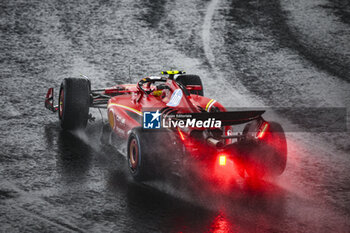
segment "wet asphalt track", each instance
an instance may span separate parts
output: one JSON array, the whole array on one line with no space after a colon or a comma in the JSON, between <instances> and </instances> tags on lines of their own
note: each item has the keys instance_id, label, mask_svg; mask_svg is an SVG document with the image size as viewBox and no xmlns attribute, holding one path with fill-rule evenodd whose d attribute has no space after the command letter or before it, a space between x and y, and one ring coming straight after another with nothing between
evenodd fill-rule
<instances>
[{"instance_id":1,"label":"wet asphalt track","mask_svg":"<svg viewBox=\"0 0 350 233\"><path fill-rule=\"evenodd\" d=\"M349 132L327 133L309 133L302 129L288 134L289 161L286 171L277 181L258 184L240 179L230 195L217 193L190 187L191 179L184 180L185 184L168 182L135 184L128 175L123 157L119 152L123 150L123 145L111 146L100 144L102 120L98 112L93 112L97 119L85 132L68 133L60 130L56 114L51 114L43 108L43 98L48 87L58 87L62 78L84 74L89 76L95 88L137 80L147 74L156 74L165 68L178 68L199 74L204 82L206 94L231 107L253 106L326 107L350 107L350 49L349 6L346 0L329 1L323 0L314 1L260 0L256 1L230 0L201 1L197 0L113 1L4 1L0 3L1 52L0 57L1 92L0 171L0 232L244 232L347 232L350 228L350 137ZM282 116L282 121L294 121L293 116Z\"/></svg>"}]
</instances>

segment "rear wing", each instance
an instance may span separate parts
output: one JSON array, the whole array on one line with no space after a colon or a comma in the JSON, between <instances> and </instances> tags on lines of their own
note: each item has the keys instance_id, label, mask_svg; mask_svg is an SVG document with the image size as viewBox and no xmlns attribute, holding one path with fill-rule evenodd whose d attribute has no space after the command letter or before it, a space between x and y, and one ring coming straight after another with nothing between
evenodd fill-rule
<instances>
[{"instance_id":1,"label":"rear wing","mask_svg":"<svg viewBox=\"0 0 350 233\"><path fill-rule=\"evenodd\" d=\"M191 119L195 118L195 119L204 121L210 118L221 121L221 125L223 126L236 125L242 124L255 120L263 118L261 116L265 111L261 110L263 111L241 111L219 112L212 112L192 113L188 113L184 114L186 119L187 119L190 114ZM177 119L181 119L181 117L176 117Z\"/></svg>"}]
</instances>

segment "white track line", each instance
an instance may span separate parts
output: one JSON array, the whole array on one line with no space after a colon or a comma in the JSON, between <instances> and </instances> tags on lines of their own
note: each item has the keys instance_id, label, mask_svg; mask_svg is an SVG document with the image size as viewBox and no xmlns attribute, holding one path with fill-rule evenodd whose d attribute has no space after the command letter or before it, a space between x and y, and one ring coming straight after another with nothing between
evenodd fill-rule
<instances>
[{"instance_id":1,"label":"white track line","mask_svg":"<svg viewBox=\"0 0 350 233\"><path fill-rule=\"evenodd\" d=\"M208 6L207 11L205 16L204 21L202 28L202 34L203 46L205 54L209 62L209 63L213 68L214 70L215 64L214 66L215 57L210 46L210 38L211 22L214 15L215 10L219 2L219 0L212 0Z\"/></svg>"},{"instance_id":2,"label":"white track line","mask_svg":"<svg viewBox=\"0 0 350 233\"><path fill-rule=\"evenodd\" d=\"M213 76L204 82L210 85L206 85L209 95L213 97L223 104L228 107L243 107L260 106L264 106L261 102L254 99L248 94L248 92L244 86L237 82L234 87L227 81L225 77L229 78L222 73L215 65L215 56L211 48L210 44L211 40L211 36L212 20L216 9L219 3L219 0L212 0L209 4L207 8L204 20L202 27L202 37L204 52L207 59L212 68ZM229 75L233 78L232 82L235 82L237 80L235 72L231 71Z\"/></svg>"}]
</instances>

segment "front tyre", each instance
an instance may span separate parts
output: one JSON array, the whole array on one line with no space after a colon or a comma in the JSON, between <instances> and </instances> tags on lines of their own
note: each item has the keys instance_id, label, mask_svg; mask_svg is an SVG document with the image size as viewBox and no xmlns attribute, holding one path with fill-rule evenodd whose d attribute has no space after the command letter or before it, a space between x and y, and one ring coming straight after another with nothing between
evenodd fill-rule
<instances>
[{"instance_id":1,"label":"front tyre","mask_svg":"<svg viewBox=\"0 0 350 233\"><path fill-rule=\"evenodd\" d=\"M86 127L89 115L90 99L90 83L88 79L82 78L66 78L62 81L59 93L59 100L58 113L61 124L62 129L66 130L70 130L81 129Z\"/></svg>"},{"instance_id":2,"label":"front tyre","mask_svg":"<svg viewBox=\"0 0 350 233\"><path fill-rule=\"evenodd\" d=\"M204 96L203 85L201 79L198 75L184 74L176 77L176 81L184 85L184 86L191 85L197 85L201 86L201 90L194 90L188 91L191 93L189 94L194 94L202 96Z\"/></svg>"}]
</instances>

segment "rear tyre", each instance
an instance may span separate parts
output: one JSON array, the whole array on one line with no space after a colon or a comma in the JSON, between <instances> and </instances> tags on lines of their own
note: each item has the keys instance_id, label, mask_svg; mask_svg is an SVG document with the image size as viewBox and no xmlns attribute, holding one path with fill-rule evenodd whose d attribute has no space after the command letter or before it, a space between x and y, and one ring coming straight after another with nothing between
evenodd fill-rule
<instances>
[{"instance_id":1,"label":"rear tyre","mask_svg":"<svg viewBox=\"0 0 350 233\"><path fill-rule=\"evenodd\" d=\"M86 127L89 115L90 99L90 83L88 79L78 78L66 78L62 81L59 93L59 98L58 115L61 123L61 127L65 130L70 130L81 129Z\"/></svg>"},{"instance_id":2,"label":"rear tyre","mask_svg":"<svg viewBox=\"0 0 350 233\"><path fill-rule=\"evenodd\" d=\"M127 147L127 155L128 167L131 174L136 181L145 181L155 179L157 175L163 173L165 168L169 168L167 163L171 161L171 157L173 153L171 141L169 137L169 133L162 131L144 130L140 127L132 129L129 135Z\"/></svg>"},{"instance_id":3,"label":"rear tyre","mask_svg":"<svg viewBox=\"0 0 350 233\"><path fill-rule=\"evenodd\" d=\"M264 177L269 177L273 178L282 174L286 168L287 156L287 144L286 139L283 128L279 123L273 122L268 122L269 124L268 128L265 134L258 144L250 151L246 165L246 170L249 176L251 177L260 179Z\"/></svg>"},{"instance_id":4,"label":"rear tyre","mask_svg":"<svg viewBox=\"0 0 350 233\"><path fill-rule=\"evenodd\" d=\"M150 138L145 135L145 132L142 131L142 128L134 128L130 134L128 140L127 149L127 153L128 167L131 174L136 181L143 181L152 179L154 177L153 168L152 170L153 165L151 160L153 152L151 149Z\"/></svg>"},{"instance_id":5,"label":"rear tyre","mask_svg":"<svg viewBox=\"0 0 350 233\"><path fill-rule=\"evenodd\" d=\"M202 90L194 90L188 91L192 94L201 95L199 96L204 96L204 94L202 82L199 76L197 75L183 74L185 75L181 75L177 76L176 81L179 82L185 86L190 85L200 85L202 88Z\"/></svg>"}]
</instances>

